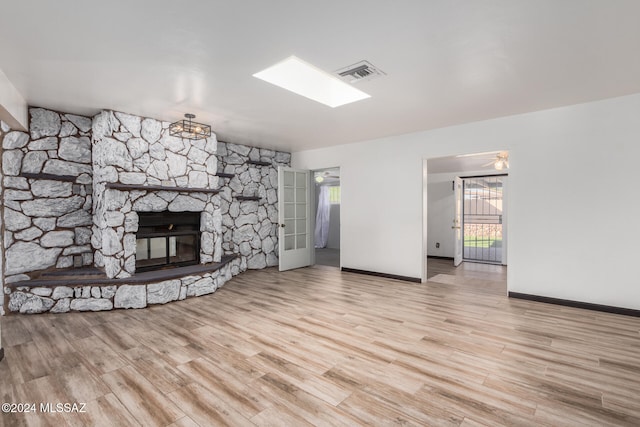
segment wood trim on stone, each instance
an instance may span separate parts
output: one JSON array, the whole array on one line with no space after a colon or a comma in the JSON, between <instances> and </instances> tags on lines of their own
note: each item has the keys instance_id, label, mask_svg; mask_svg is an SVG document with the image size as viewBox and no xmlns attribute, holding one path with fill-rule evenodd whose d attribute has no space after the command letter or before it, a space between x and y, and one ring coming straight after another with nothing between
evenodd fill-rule
<instances>
[{"instance_id":1,"label":"wood trim on stone","mask_svg":"<svg viewBox=\"0 0 640 427\"><path fill-rule=\"evenodd\" d=\"M237 258L237 255L223 255L220 262L179 267L168 269L149 271L136 274L130 277L120 279L114 278L97 278L83 277L76 272L69 271L69 276L77 275L78 278L35 279L11 283L4 286L14 289L24 287L49 287L66 286L70 287L79 286L104 285L115 285L126 284L133 285L164 281L174 279L211 272L218 270Z\"/></svg>"},{"instance_id":2,"label":"wood trim on stone","mask_svg":"<svg viewBox=\"0 0 640 427\"><path fill-rule=\"evenodd\" d=\"M261 166L271 166L272 164L271 162L254 160L249 160L245 163L252 165Z\"/></svg>"},{"instance_id":3,"label":"wood trim on stone","mask_svg":"<svg viewBox=\"0 0 640 427\"><path fill-rule=\"evenodd\" d=\"M235 175L236 174L228 173L219 172L214 175L216 176L224 178L233 178Z\"/></svg>"},{"instance_id":4,"label":"wood trim on stone","mask_svg":"<svg viewBox=\"0 0 640 427\"><path fill-rule=\"evenodd\" d=\"M60 175L44 173L25 173L20 174L19 176L29 179L48 180L68 182L75 182L78 177L70 175Z\"/></svg>"},{"instance_id":5,"label":"wood trim on stone","mask_svg":"<svg viewBox=\"0 0 640 427\"><path fill-rule=\"evenodd\" d=\"M112 183L108 183L104 186L109 189L113 189L129 191L139 190L146 191L162 191L185 192L195 192L217 194L221 190L215 189L185 187L160 186L154 185L140 185L130 184Z\"/></svg>"}]
</instances>

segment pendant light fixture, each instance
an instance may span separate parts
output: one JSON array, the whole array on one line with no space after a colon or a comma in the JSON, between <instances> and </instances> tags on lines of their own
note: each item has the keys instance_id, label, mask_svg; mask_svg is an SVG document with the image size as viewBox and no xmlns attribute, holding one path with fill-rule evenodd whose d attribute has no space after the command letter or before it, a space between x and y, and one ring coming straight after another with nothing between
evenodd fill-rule
<instances>
[{"instance_id":1,"label":"pendant light fixture","mask_svg":"<svg viewBox=\"0 0 640 427\"><path fill-rule=\"evenodd\" d=\"M197 140L207 138L211 136L211 126L191 121L197 116L190 113L185 114L185 119L174 122L170 124L169 129L170 135L173 136L193 140Z\"/></svg>"}]
</instances>

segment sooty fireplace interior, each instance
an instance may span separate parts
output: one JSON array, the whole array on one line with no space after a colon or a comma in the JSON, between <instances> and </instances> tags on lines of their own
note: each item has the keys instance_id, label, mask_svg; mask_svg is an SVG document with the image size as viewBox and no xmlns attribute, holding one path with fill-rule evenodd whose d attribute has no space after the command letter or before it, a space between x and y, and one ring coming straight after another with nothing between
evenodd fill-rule
<instances>
[{"instance_id":1,"label":"sooty fireplace interior","mask_svg":"<svg viewBox=\"0 0 640 427\"><path fill-rule=\"evenodd\" d=\"M149 213L139 212L139 227L136 236L136 271L146 271L179 266L193 265L199 263L200 241L200 213L188 212L159 212Z\"/></svg>"}]
</instances>

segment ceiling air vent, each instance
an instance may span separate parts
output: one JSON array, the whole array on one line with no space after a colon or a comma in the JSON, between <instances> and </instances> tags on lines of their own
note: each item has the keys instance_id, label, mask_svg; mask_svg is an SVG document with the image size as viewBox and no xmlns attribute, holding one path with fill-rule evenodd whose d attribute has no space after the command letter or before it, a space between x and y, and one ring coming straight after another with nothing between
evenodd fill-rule
<instances>
[{"instance_id":1,"label":"ceiling air vent","mask_svg":"<svg viewBox=\"0 0 640 427\"><path fill-rule=\"evenodd\" d=\"M367 61L364 60L344 68L337 70L336 73L340 78L349 83L353 83L372 79L386 75L384 72L377 68Z\"/></svg>"}]
</instances>

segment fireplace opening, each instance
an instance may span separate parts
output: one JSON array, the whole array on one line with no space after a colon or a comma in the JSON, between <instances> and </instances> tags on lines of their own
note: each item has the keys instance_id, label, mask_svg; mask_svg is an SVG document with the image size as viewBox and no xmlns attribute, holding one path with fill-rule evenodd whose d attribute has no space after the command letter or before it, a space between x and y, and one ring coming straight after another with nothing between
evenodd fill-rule
<instances>
[{"instance_id":1,"label":"fireplace opening","mask_svg":"<svg viewBox=\"0 0 640 427\"><path fill-rule=\"evenodd\" d=\"M146 271L174 267L198 264L200 248L200 213L186 212L167 212L149 213L139 212L139 227L136 236L136 271Z\"/></svg>"}]
</instances>

